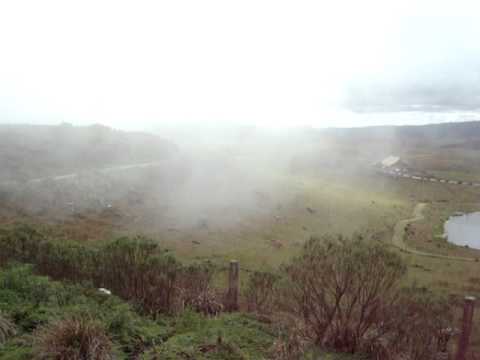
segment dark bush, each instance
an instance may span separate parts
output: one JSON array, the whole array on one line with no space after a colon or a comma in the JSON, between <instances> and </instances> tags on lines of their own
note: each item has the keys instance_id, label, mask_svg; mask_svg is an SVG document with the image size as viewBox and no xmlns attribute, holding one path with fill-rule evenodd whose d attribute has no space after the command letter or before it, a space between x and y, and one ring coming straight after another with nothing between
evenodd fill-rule
<instances>
[{"instance_id":1,"label":"dark bush","mask_svg":"<svg viewBox=\"0 0 480 360\"><path fill-rule=\"evenodd\" d=\"M275 273L255 271L250 276L244 294L247 304L248 310L252 312L264 313L268 314L274 312L275 289L275 285L279 277Z\"/></svg>"},{"instance_id":2,"label":"dark bush","mask_svg":"<svg viewBox=\"0 0 480 360\"><path fill-rule=\"evenodd\" d=\"M356 352L365 347L365 337L369 332L381 327L384 320L383 315L396 299L396 292L398 283L406 269L399 256L388 251L381 244L370 244L358 238L352 240L325 238L321 239L312 239L306 243L301 256L296 258L283 269L285 277L281 292L281 306L284 310L297 315L304 323L309 336L318 345L346 352Z\"/></svg>"},{"instance_id":3,"label":"dark bush","mask_svg":"<svg viewBox=\"0 0 480 360\"><path fill-rule=\"evenodd\" d=\"M437 351L446 351L449 339L454 334L451 326L453 319L452 309L455 307L444 297L437 295L426 289L413 286L402 290L399 295L397 300L384 316L385 320L381 328L377 331L377 345L383 341L382 345L388 344L389 353L400 354L404 357L413 360L434 360ZM379 336L382 332L386 335Z\"/></svg>"},{"instance_id":4,"label":"dark bush","mask_svg":"<svg viewBox=\"0 0 480 360\"><path fill-rule=\"evenodd\" d=\"M157 243L144 237L128 238L122 238L108 242L102 247L96 247L74 242L49 240L36 230L26 225L19 225L0 234L0 246L2 250L0 257L0 264L5 264L10 261L28 262L34 265L37 272L51 277L57 280L66 280L77 283L86 282L92 283L96 286L109 289L116 295L136 304L146 312L152 314L173 312L176 297L181 286L178 282L178 276L182 266L172 255L159 247ZM203 274L203 279L195 276L195 289L205 287L205 282L211 280L211 275L200 268L196 273ZM187 268L186 273L194 273Z\"/></svg>"},{"instance_id":5,"label":"dark bush","mask_svg":"<svg viewBox=\"0 0 480 360\"><path fill-rule=\"evenodd\" d=\"M223 310L223 306L221 296L212 287L213 277L218 269L210 262L205 262L198 264L192 264L181 268L178 275L177 288L178 286L178 302L177 311L181 311L187 308L189 308L207 315L216 315Z\"/></svg>"},{"instance_id":6,"label":"dark bush","mask_svg":"<svg viewBox=\"0 0 480 360\"><path fill-rule=\"evenodd\" d=\"M381 243L370 243L357 237L352 240L328 238L312 239L305 244L302 254L282 269L284 276L278 289L279 309L285 313L293 314L301 323L296 328L301 330L302 335L320 347L348 353L365 353L376 359L388 360L402 357L414 360L432 359L445 338L445 330L451 320L451 307L446 300L435 296L424 289L415 288L401 289L398 284L407 269L398 255L389 251Z\"/></svg>"},{"instance_id":7,"label":"dark bush","mask_svg":"<svg viewBox=\"0 0 480 360\"><path fill-rule=\"evenodd\" d=\"M180 263L169 253L159 248L157 243L142 237L138 237L133 239L121 238L110 243L101 250L102 263L100 267L102 276L101 286L106 287L122 298L136 302L146 311L153 314L160 312L169 312L173 310L174 299L176 287L177 274L180 268Z\"/></svg>"}]
</instances>

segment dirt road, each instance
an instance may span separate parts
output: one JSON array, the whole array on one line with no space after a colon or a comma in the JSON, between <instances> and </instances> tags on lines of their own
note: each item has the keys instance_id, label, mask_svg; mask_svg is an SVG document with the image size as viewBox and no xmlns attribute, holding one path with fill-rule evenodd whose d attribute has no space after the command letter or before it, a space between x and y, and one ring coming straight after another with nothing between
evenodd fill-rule
<instances>
[{"instance_id":1,"label":"dirt road","mask_svg":"<svg viewBox=\"0 0 480 360\"><path fill-rule=\"evenodd\" d=\"M443 255L420 251L409 247L404 241L406 232L407 226L411 223L423 220L424 218L423 212L427 205L426 203L418 203L415 207L413 213L413 217L408 219L401 220L395 225L394 232L392 239L392 244L399 249L404 252L409 253L414 255L430 257L448 260L461 261L476 261L476 258L459 257Z\"/></svg>"},{"instance_id":2,"label":"dirt road","mask_svg":"<svg viewBox=\"0 0 480 360\"><path fill-rule=\"evenodd\" d=\"M89 170L91 172L97 172L101 173L106 174L114 172L127 170L140 168L144 168L156 166L160 166L161 162L149 162L147 163L143 163L124 165L113 166L99 169ZM73 179L78 177L80 173L73 173L69 174L61 175L39 178L28 180L27 183L39 183L43 182L47 180L54 181L60 181Z\"/></svg>"}]
</instances>

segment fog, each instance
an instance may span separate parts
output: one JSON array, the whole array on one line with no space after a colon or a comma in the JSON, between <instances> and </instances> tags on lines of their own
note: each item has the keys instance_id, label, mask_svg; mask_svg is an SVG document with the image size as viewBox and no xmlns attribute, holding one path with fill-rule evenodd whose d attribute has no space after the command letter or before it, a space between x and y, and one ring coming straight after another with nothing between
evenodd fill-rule
<instances>
[{"instance_id":1,"label":"fog","mask_svg":"<svg viewBox=\"0 0 480 360\"><path fill-rule=\"evenodd\" d=\"M65 121L76 125L100 123L119 129L152 131L167 124L213 123L218 124L252 125L270 128L303 126L324 127L350 127L384 124L417 124L471 119L478 116L479 76L479 52L476 43L479 33L478 5L461 1L447 5L429 1L392 4L383 1L321 3L316 2L250 1L234 4L217 1L180 1L172 3L143 1L134 3L107 1L74 3L67 1L19 1L0 4L0 122L5 123L57 124Z\"/></svg>"},{"instance_id":2,"label":"fog","mask_svg":"<svg viewBox=\"0 0 480 360\"><path fill-rule=\"evenodd\" d=\"M3 214L52 221L107 221L129 230L175 233L192 230L206 232L243 228L258 223L268 224L283 221L292 213L301 214L316 211L309 199L308 189L309 177L321 176L324 180L333 173L340 179L347 176L351 182L359 169L366 170L372 162L390 151L388 143L375 144L383 149L380 154L370 148L361 150L346 140L335 143L330 135L311 128L295 129L268 129L249 126L193 126L158 129L155 134L124 132L101 126L81 127L64 124L49 127L27 126L0 126L0 137L3 141L0 162L3 170L0 179L0 193Z\"/></svg>"},{"instance_id":3,"label":"fog","mask_svg":"<svg viewBox=\"0 0 480 360\"><path fill-rule=\"evenodd\" d=\"M74 3L66 1L19 1L0 4L0 124L28 124L18 129L3 127L1 184L18 188L3 193L15 205L21 204L26 214L42 215L51 211L58 217L87 212L119 211L131 221L171 229L199 226L231 226L253 217L281 218L283 210L292 204L304 210L308 201L305 176L335 173L338 179L352 179L374 162L393 153L405 152L405 143L426 147L437 136L421 132L404 136L391 127L344 133L334 129L384 125L427 124L479 119L480 95L480 52L476 43L480 33L479 5L404 2L394 5L381 1L320 3L315 1L244 1L236 4L219 1L134 2L101 1ZM55 126L34 128L31 124Z\"/></svg>"},{"instance_id":4,"label":"fog","mask_svg":"<svg viewBox=\"0 0 480 360\"><path fill-rule=\"evenodd\" d=\"M437 112L478 111L480 107L480 50L475 44L480 34L478 19L461 17L443 17L437 18L421 17L408 19L399 31L383 66L372 71L359 74L350 82L346 105L356 111L367 112L391 112L412 111Z\"/></svg>"}]
</instances>

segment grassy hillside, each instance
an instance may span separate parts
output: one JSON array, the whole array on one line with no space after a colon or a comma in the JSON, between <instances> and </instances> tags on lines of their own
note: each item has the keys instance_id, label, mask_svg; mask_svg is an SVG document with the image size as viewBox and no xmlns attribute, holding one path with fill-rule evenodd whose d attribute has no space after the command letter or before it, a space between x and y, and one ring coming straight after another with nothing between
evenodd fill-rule
<instances>
[{"instance_id":1,"label":"grassy hillside","mask_svg":"<svg viewBox=\"0 0 480 360\"><path fill-rule=\"evenodd\" d=\"M165 158L177 150L174 145L154 135L143 133L132 133L115 130L104 126L98 125L83 127L76 127L66 124L57 126L29 125L0 125L0 162L2 169L0 176L0 181L15 180L25 181L30 179L63 174L121 164L154 161Z\"/></svg>"},{"instance_id":2,"label":"grassy hillside","mask_svg":"<svg viewBox=\"0 0 480 360\"><path fill-rule=\"evenodd\" d=\"M378 161L391 154L399 155L414 169L432 174L441 177L472 181L480 179L480 164L478 154L480 139L480 121L469 122L438 124L419 126L387 126L353 129L335 129L318 132L318 142L330 142L334 153L340 150L346 151L350 150L354 155Z\"/></svg>"},{"instance_id":3,"label":"grassy hillside","mask_svg":"<svg viewBox=\"0 0 480 360\"><path fill-rule=\"evenodd\" d=\"M101 248L120 236L145 235L175 254L185 265L208 260L220 269L213 281L223 287L226 278L223 269L230 259L239 259L243 286L253 270L276 271L279 266L301 253L302 247L310 238L329 234L349 236L357 233L398 253L408 266L404 284L415 282L420 286L448 296L457 307L465 294L480 296L477 262L458 262L403 253L390 247L394 226L400 220L409 218L415 205L420 202L427 203L424 220L410 225L405 238L408 246L423 251L452 256L480 257L479 251L454 246L440 238L445 219L456 211L479 211L480 188L389 178L375 173L370 165L390 154L400 155L412 168L445 178L475 180L480 178L480 165L477 154L477 143L480 138L479 122L418 127L324 130L303 130L262 143L251 134L236 145L178 148L150 135L119 132L100 127L74 128L67 126L38 128L38 137L32 127L5 127L0 133L7 140L1 144L0 163L5 164L5 179L22 179L80 171L79 177L58 181L44 181L41 185L25 183L3 189L0 207L0 222L8 228L19 221L28 222L57 243L74 243ZM275 342L270 332L257 322L241 315L224 315L218 319L201 318L196 314L185 314L186 320L165 319L168 329L174 328L160 345L151 343L144 352L153 358L184 351L195 358L219 358L223 351L230 351L233 357L261 358ZM156 161L161 165L110 173L90 170L123 164ZM216 334L219 330L236 346L215 347ZM205 356L202 348L216 349ZM193 326L181 329L182 320ZM114 340L115 348L126 346ZM477 313L475 334L480 323ZM21 161L30 161L27 167Z\"/></svg>"}]
</instances>

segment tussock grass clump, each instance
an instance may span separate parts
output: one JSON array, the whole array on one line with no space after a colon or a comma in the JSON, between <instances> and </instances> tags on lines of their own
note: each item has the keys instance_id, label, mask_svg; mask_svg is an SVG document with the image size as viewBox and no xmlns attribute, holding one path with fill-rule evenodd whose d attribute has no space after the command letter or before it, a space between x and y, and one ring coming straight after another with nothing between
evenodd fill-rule
<instances>
[{"instance_id":1,"label":"tussock grass clump","mask_svg":"<svg viewBox=\"0 0 480 360\"><path fill-rule=\"evenodd\" d=\"M112 359L112 344L103 327L101 324L88 318L80 317L71 317L47 325L37 331L37 336L34 345L36 359L75 360L107 360Z\"/></svg>"}]
</instances>

